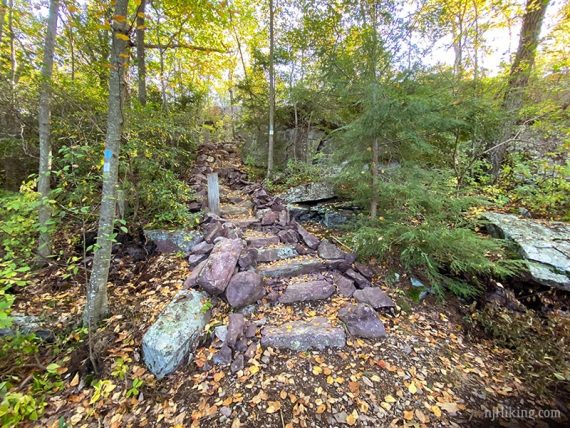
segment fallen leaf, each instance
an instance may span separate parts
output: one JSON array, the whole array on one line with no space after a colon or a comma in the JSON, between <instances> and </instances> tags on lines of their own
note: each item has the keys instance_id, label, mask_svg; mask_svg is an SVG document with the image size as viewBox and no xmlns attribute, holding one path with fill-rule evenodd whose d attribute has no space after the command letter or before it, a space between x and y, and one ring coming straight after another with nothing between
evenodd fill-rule
<instances>
[{"instance_id":1,"label":"fallen leaf","mask_svg":"<svg viewBox=\"0 0 570 428\"><path fill-rule=\"evenodd\" d=\"M434 405L430 407L435 416L439 418L442 415L440 407L436 406L438 405Z\"/></svg>"},{"instance_id":2,"label":"fallen leaf","mask_svg":"<svg viewBox=\"0 0 570 428\"><path fill-rule=\"evenodd\" d=\"M414 382L411 382L409 386L408 387L409 392L413 394L415 394L417 391L417 387L416 387Z\"/></svg>"},{"instance_id":3,"label":"fallen leaf","mask_svg":"<svg viewBox=\"0 0 570 428\"><path fill-rule=\"evenodd\" d=\"M411 410L407 411L404 411L404 419L410 421L414 418L414 412Z\"/></svg>"},{"instance_id":4,"label":"fallen leaf","mask_svg":"<svg viewBox=\"0 0 570 428\"><path fill-rule=\"evenodd\" d=\"M268 406L266 410L266 413L272 414L280 410L281 408L281 403L278 401L269 401L268 404Z\"/></svg>"},{"instance_id":5,"label":"fallen leaf","mask_svg":"<svg viewBox=\"0 0 570 428\"><path fill-rule=\"evenodd\" d=\"M346 421L347 424L351 426L356 424L356 422L358 418L358 414L356 410L354 410L351 414L347 416Z\"/></svg>"}]
</instances>

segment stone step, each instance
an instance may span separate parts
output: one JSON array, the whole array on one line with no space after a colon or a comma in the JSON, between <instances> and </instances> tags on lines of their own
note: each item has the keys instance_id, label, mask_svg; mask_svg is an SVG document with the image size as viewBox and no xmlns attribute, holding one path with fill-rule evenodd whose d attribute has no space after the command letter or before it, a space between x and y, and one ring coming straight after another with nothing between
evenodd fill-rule
<instances>
[{"instance_id":1,"label":"stone step","mask_svg":"<svg viewBox=\"0 0 570 428\"><path fill-rule=\"evenodd\" d=\"M277 245L272 247L264 247L257 250L258 254L257 259L258 262L269 262L291 258L299 256L294 246L282 245Z\"/></svg>"},{"instance_id":2,"label":"stone step","mask_svg":"<svg viewBox=\"0 0 570 428\"><path fill-rule=\"evenodd\" d=\"M324 280L305 281L289 284L284 292L279 298L279 302L287 304L298 302L321 300L327 299L329 297L334 293L335 287L331 282Z\"/></svg>"},{"instance_id":3,"label":"stone step","mask_svg":"<svg viewBox=\"0 0 570 428\"><path fill-rule=\"evenodd\" d=\"M322 259L315 257L309 258L299 258L287 259L276 263L266 264L260 264L258 267L258 272L263 276L275 278L284 277L288 277L319 272L327 269L328 267L326 263Z\"/></svg>"},{"instance_id":4,"label":"stone step","mask_svg":"<svg viewBox=\"0 0 570 428\"><path fill-rule=\"evenodd\" d=\"M256 248L261 248L266 247L272 245L276 245L280 243L279 237L274 235L268 235L264 236L246 236L246 241L249 246Z\"/></svg>"},{"instance_id":5,"label":"stone step","mask_svg":"<svg viewBox=\"0 0 570 428\"><path fill-rule=\"evenodd\" d=\"M322 350L329 348L343 348L346 343L346 336L343 328L339 327L333 327L327 319L323 317L317 317L304 321L293 321L285 323L279 326L265 326L262 331L261 344L265 347L272 347L297 351L304 351L313 349Z\"/></svg>"}]
</instances>

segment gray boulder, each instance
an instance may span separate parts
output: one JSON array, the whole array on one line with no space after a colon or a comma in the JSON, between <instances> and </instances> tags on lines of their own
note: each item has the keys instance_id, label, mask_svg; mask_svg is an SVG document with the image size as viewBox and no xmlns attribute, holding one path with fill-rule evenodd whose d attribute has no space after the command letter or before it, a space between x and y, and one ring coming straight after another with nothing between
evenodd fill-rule
<instances>
[{"instance_id":1,"label":"gray boulder","mask_svg":"<svg viewBox=\"0 0 570 428\"><path fill-rule=\"evenodd\" d=\"M353 280L346 277L338 272L333 272L333 279L334 283L337 287L338 293L343 296L348 297L352 297L356 289Z\"/></svg>"},{"instance_id":2,"label":"gray boulder","mask_svg":"<svg viewBox=\"0 0 570 428\"><path fill-rule=\"evenodd\" d=\"M193 247L202 242L204 238L200 232L196 231L176 230L178 231L154 230L144 230L144 234L146 239L154 242L157 246L157 250L163 253L175 253L181 251L187 253L191 251Z\"/></svg>"},{"instance_id":3,"label":"gray boulder","mask_svg":"<svg viewBox=\"0 0 570 428\"><path fill-rule=\"evenodd\" d=\"M298 203L314 202L326 200L336 197L334 188L331 184L323 182L316 182L294 187L290 189L284 194L279 196L287 203L293 204Z\"/></svg>"},{"instance_id":4,"label":"gray boulder","mask_svg":"<svg viewBox=\"0 0 570 428\"><path fill-rule=\"evenodd\" d=\"M142 341L143 359L148 369L159 379L171 373L182 363L189 360L189 355L195 348L199 339L202 335L210 316L209 310L205 312L203 308L208 299L206 294L193 290L181 290L168 305L144 335Z\"/></svg>"},{"instance_id":5,"label":"gray boulder","mask_svg":"<svg viewBox=\"0 0 570 428\"><path fill-rule=\"evenodd\" d=\"M204 290L213 295L219 295L224 292L233 274L243 247L242 241L237 239L219 238L212 251L197 277L196 284Z\"/></svg>"},{"instance_id":6,"label":"gray boulder","mask_svg":"<svg viewBox=\"0 0 570 428\"><path fill-rule=\"evenodd\" d=\"M372 285L368 279L366 278L361 274L357 272L352 269L349 269L344 273L348 276L352 279L353 279L357 286L362 289L364 288L371 287Z\"/></svg>"},{"instance_id":7,"label":"gray boulder","mask_svg":"<svg viewBox=\"0 0 570 428\"><path fill-rule=\"evenodd\" d=\"M263 286L261 276L254 271L237 272L231 279L226 289L226 299L231 306L235 308L241 308L254 303L261 299L265 294L265 290Z\"/></svg>"},{"instance_id":8,"label":"gray boulder","mask_svg":"<svg viewBox=\"0 0 570 428\"><path fill-rule=\"evenodd\" d=\"M289 246L276 246L278 247L262 248L257 251L257 262L269 262L289 258L296 257L298 254L295 247Z\"/></svg>"},{"instance_id":9,"label":"gray boulder","mask_svg":"<svg viewBox=\"0 0 570 428\"><path fill-rule=\"evenodd\" d=\"M372 307L366 304L358 303L360 304L349 304L340 309L338 313L339 318L347 327L350 334L357 337L366 338L378 338L386 336L384 325L379 319L376 313Z\"/></svg>"},{"instance_id":10,"label":"gray boulder","mask_svg":"<svg viewBox=\"0 0 570 428\"><path fill-rule=\"evenodd\" d=\"M482 216L490 223L487 227L490 233L497 237L513 240L521 255L527 262L529 274L534 281L540 284L564 290L570 291L570 227L567 223L539 221L525 218L520 218L514 215L488 212Z\"/></svg>"},{"instance_id":11,"label":"gray boulder","mask_svg":"<svg viewBox=\"0 0 570 428\"><path fill-rule=\"evenodd\" d=\"M9 319L11 322L9 327L0 329L0 337L5 336L13 336L18 334L22 334L26 335L30 334L34 334L41 339L50 342L55 339L55 335L51 329L47 327L43 321L39 317L12 313Z\"/></svg>"},{"instance_id":12,"label":"gray boulder","mask_svg":"<svg viewBox=\"0 0 570 428\"><path fill-rule=\"evenodd\" d=\"M312 349L323 350L327 348L341 348L345 346L346 340L345 334L343 329L338 327L333 327L326 318L320 317L316 317L307 321L296 321L288 322L280 326L267 326L262 329L261 345L265 347L271 346L272 347L297 351L304 351Z\"/></svg>"},{"instance_id":13,"label":"gray boulder","mask_svg":"<svg viewBox=\"0 0 570 428\"><path fill-rule=\"evenodd\" d=\"M395 307L395 305L391 298L384 292L380 289L376 287L368 287L368 288L357 290L354 292L353 296L358 302L363 303L370 305L373 309L382 309Z\"/></svg>"}]
</instances>

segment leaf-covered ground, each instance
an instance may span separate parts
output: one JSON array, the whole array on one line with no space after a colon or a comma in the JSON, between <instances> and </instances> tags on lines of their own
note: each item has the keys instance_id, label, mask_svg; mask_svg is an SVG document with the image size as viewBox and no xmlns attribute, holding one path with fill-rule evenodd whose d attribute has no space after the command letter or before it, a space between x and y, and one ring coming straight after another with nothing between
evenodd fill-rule
<instances>
[{"instance_id":1,"label":"leaf-covered ground","mask_svg":"<svg viewBox=\"0 0 570 428\"><path fill-rule=\"evenodd\" d=\"M517 356L485 339L468 337L461 320L466 309L457 304L426 301L419 305L411 302L398 288L383 287L405 310L382 316L388 336L379 342L349 338L346 349L320 352L294 352L258 348L255 357L246 362L245 369L232 375L229 370L212 364L215 343L204 343L190 363L159 382L143 366L140 347L142 335L184 282L189 270L186 262L178 256L158 255L137 264L128 257L116 260L111 275L110 299L112 315L93 338L91 357L85 331L78 328L84 301L84 286L61 279L64 269L47 272L45 278L29 288L16 304L18 312L41 315L53 321L59 337L54 344L41 344L39 354L20 361L11 374L15 380L24 381L22 392L33 387L28 377L49 364L56 363L61 382L46 392L47 407L36 425L57 427L64 421L69 426L152 426L255 427L396 426L489 426L494 424L485 411L522 411L557 408L551 399L533 392L532 372L525 379L514 375L511 364ZM345 301L341 296L325 302L307 306L300 312L293 306L262 305L250 318L282 320L319 315L329 317L335 324L337 308ZM548 420L511 418L509 422L515 426L547 424L565 426L562 418ZM229 309L221 302L215 307L210 326L226 323Z\"/></svg>"}]
</instances>

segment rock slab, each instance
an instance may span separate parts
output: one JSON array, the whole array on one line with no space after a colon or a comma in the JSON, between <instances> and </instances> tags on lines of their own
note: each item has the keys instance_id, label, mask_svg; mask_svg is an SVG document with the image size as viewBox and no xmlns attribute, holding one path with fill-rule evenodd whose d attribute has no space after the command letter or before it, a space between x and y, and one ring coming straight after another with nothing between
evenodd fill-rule
<instances>
[{"instance_id":1,"label":"rock slab","mask_svg":"<svg viewBox=\"0 0 570 428\"><path fill-rule=\"evenodd\" d=\"M514 241L518 248L521 255L526 261L531 278L539 284L570 291L570 225L562 222L540 222L507 214L489 212L482 216L490 223L487 227L490 233L498 237Z\"/></svg>"},{"instance_id":2,"label":"rock slab","mask_svg":"<svg viewBox=\"0 0 570 428\"><path fill-rule=\"evenodd\" d=\"M395 307L395 305L391 298L384 292L380 289L376 287L368 287L368 288L357 290L354 292L353 296L358 302L367 304L376 309L390 308Z\"/></svg>"},{"instance_id":3,"label":"rock slab","mask_svg":"<svg viewBox=\"0 0 570 428\"><path fill-rule=\"evenodd\" d=\"M183 362L188 360L189 355L195 347L209 319L209 311L203 311L203 305L208 300L205 294L195 290L181 290L168 305L144 335L142 341L142 349L144 361L148 369L159 379L173 372Z\"/></svg>"},{"instance_id":4,"label":"rock slab","mask_svg":"<svg viewBox=\"0 0 570 428\"><path fill-rule=\"evenodd\" d=\"M304 351L312 349L323 350L327 348L344 348L346 341L346 337L343 329L339 327L333 327L325 317L316 317L307 321L294 321L288 322L280 326L268 326L263 328L261 342L262 346L267 347L269 346L282 349L288 349L296 351Z\"/></svg>"},{"instance_id":5,"label":"rock slab","mask_svg":"<svg viewBox=\"0 0 570 428\"><path fill-rule=\"evenodd\" d=\"M334 293L335 289L334 285L325 280L318 280L314 281L309 281L289 284L280 298L278 302L288 304L298 302L310 301L327 299L329 297Z\"/></svg>"},{"instance_id":6,"label":"rock slab","mask_svg":"<svg viewBox=\"0 0 570 428\"><path fill-rule=\"evenodd\" d=\"M226 297L229 304L235 308L241 308L253 304L262 298L265 294L265 290L262 283L262 278L256 271L246 271L236 273L231 279L226 290Z\"/></svg>"},{"instance_id":7,"label":"rock slab","mask_svg":"<svg viewBox=\"0 0 570 428\"><path fill-rule=\"evenodd\" d=\"M156 230L144 230L144 234L146 239L154 242L157 246L157 250L163 253L175 253L181 251L187 253L191 251L196 245L203 241L203 237L202 234L196 231L188 231L180 230L176 231Z\"/></svg>"}]
</instances>

